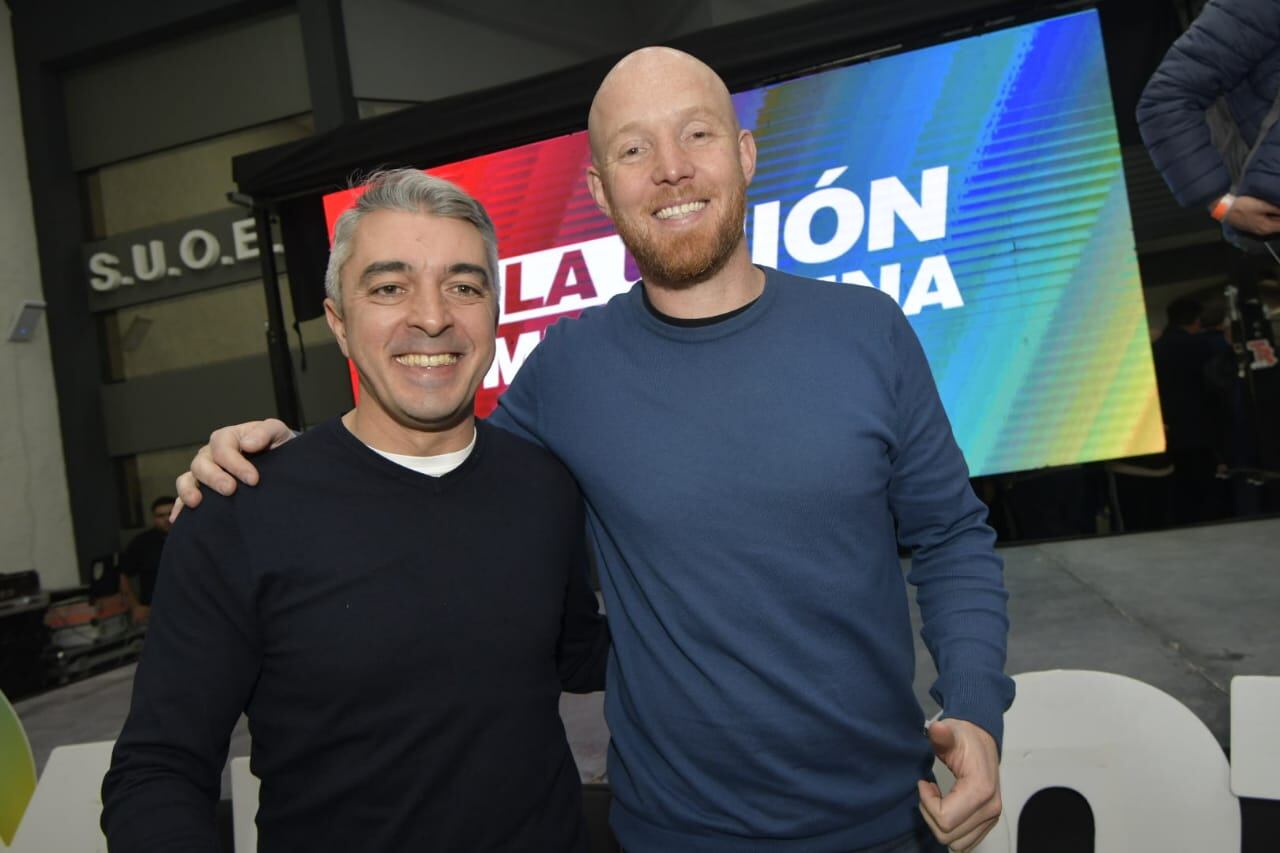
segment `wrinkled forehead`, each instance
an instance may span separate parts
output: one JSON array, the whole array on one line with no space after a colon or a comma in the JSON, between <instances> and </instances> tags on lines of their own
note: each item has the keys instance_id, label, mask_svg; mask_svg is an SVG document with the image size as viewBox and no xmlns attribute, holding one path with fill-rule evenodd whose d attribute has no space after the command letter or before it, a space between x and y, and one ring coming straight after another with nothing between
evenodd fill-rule
<instances>
[{"instance_id":1,"label":"wrinkled forehead","mask_svg":"<svg viewBox=\"0 0 1280 853\"><path fill-rule=\"evenodd\" d=\"M588 118L588 129L593 151L624 128L694 113L720 119L736 129L738 122L727 87L710 67L690 55L667 48L647 48L628 55L610 71L597 91Z\"/></svg>"}]
</instances>

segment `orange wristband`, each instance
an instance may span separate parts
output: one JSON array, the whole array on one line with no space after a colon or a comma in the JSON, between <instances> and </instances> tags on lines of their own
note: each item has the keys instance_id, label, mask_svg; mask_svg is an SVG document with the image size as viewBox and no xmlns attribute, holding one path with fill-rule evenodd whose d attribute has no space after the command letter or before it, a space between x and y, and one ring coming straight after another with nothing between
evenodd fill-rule
<instances>
[{"instance_id":1,"label":"orange wristband","mask_svg":"<svg viewBox=\"0 0 1280 853\"><path fill-rule=\"evenodd\" d=\"M1225 193L1217 202L1211 211L1212 218L1220 222L1225 219L1237 198L1234 194Z\"/></svg>"}]
</instances>

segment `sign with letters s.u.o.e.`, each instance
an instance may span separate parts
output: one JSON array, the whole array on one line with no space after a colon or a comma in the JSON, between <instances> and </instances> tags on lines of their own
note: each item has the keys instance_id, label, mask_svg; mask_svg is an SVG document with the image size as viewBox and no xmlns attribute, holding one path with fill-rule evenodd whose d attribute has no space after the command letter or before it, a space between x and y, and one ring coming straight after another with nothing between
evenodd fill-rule
<instances>
[{"instance_id":1,"label":"sign with letters s.u.o.e.","mask_svg":"<svg viewBox=\"0 0 1280 853\"><path fill-rule=\"evenodd\" d=\"M260 256L255 220L241 209L229 208L217 212L84 244L82 251L90 296L90 311L100 312L251 280L260 276ZM274 243L273 249L282 259L282 246Z\"/></svg>"}]
</instances>

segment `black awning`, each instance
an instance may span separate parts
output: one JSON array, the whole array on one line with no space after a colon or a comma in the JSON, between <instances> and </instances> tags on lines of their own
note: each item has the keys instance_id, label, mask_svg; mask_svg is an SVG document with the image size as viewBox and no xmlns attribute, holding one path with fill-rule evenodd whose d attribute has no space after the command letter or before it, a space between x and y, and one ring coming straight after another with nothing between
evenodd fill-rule
<instances>
[{"instance_id":1,"label":"black awning","mask_svg":"<svg viewBox=\"0 0 1280 853\"><path fill-rule=\"evenodd\" d=\"M360 122L295 142L239 156L233 159L233 177L240 191L266 204L345 188L353 172L384 166L415 166L424 168L583 129L590 101L600 80L619 56L611 55L575 67L481 91L462 94ZM749 88L826 66L847 62L883 49L910 48L961 34L968 27L980 28L1014 14L1025 17L1065 11L1063 2L994 2L990 0L881 0L866 3L829 0L696 33L668 43L698 56L718 71L732 90Z\"/></svg>"}]
</instances>

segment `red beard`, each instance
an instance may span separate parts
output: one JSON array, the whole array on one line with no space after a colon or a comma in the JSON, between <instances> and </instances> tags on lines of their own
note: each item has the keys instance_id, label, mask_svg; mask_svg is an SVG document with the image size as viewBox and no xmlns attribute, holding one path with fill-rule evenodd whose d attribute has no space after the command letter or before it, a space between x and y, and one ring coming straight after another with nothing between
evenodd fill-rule
<instances>
[{"instance_id":1,"label":"red beard","mask_svg":"<svg viewBox=\"0 0 1280 853\"><path fill-rule=\"evenodd\" d=\"M691 229L685 233L657 236L649 226L648 213L642 217L620 217L615 220L615 226L627 249L631 252L646 282L672 289L686 289L709 279L721 270L744 237L743 228L745 217L745 186L736 184L726 198L719 217L710 226Z\"/></svg>"}]
</instances>

